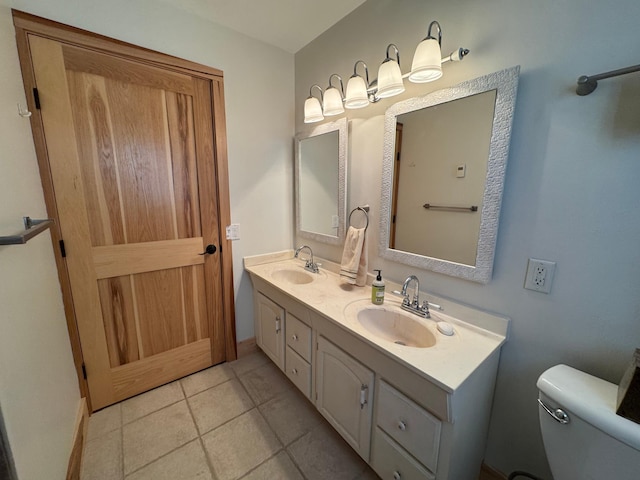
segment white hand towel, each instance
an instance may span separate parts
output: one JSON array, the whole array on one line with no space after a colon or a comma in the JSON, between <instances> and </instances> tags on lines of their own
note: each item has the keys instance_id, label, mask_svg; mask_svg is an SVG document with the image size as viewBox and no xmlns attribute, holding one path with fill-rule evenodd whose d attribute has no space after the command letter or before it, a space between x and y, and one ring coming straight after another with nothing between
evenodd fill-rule
<instances>
[{"instance_id":1,"label":"white hand towel","mask_svg":"<svg viewBox=\"0 0 640 480\"><path fill-rule=\"evenodd\" d=\"M346 236L341 265L340 276L345 282L359 286L364 286L366 283L366 279L368 264L368 255L366 241L366 228L358 229L350 226Z\"/></svg>"}]
</instances>

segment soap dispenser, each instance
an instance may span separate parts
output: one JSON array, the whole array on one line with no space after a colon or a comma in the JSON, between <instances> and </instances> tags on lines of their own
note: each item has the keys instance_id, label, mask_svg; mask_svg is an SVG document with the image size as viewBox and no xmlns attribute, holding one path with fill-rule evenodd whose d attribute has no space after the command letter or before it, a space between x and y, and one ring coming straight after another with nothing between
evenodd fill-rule
<instances>
[{"instance_id":1,"label":"soap dispenser","mask_svg":"<svg viewBox=\"0 0 640 480\"><path fill-rule=\"evenodd\" d=\"M375 279L372 283L372 291L371 300L373 304L378 305L382 305L384 301L385 284L382 278L381 274L381 270L373 270L378 273Z\"/></svg>"}]
</instances>

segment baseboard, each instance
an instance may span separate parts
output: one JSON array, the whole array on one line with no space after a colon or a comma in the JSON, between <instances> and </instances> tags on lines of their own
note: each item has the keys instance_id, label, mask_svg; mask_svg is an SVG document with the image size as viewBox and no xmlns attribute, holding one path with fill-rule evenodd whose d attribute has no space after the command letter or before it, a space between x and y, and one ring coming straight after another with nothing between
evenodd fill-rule
<instances>
[{"instance_id":1,"label":"baseboard","mask_svg":"<svg viewBox=\"0 0 640 480\"><path fill-rule=\"evenodd\" d=\"M241 341L237 343L237 354L238 358L245 356L258 351L258 346L257 348L255 336L254 337Z\"/></svg>"},{"instance_id":2,"label":"baseboard","mask_svg":"<svg viewBox=\"0 0 640 480\"><path fill-rule=\"evenodd\" d=\"M74 432L73 443L68 465L66 480L80 480L81 464L84 444L85 442L88 424L88 411L86 399L82 398L79 405Z\"/></svg>"},{"instance_id":3,"label":"baseboard","mask_svg":"<svg viewBox=\"0 0 640 480\"><path fill-rule=\"evenodd\" d=\"M507 480L507 476L502 473L483 463L481 467L480 475L479 480Z\"/></svg>"}]
</instances>

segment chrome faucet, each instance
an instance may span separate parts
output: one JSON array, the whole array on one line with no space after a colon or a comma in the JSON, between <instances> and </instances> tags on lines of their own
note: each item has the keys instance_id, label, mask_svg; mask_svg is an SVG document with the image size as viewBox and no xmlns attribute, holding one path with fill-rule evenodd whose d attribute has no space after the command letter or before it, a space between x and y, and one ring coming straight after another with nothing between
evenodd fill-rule
<instances>
[{"instance_id":1,"label":"chrome faucet","mask_svg":"<svg viewBox=\"0 0 640 480\"><path fill-rule=\"evenodd\" d=\"M425 300L421 306L419 302L419 279L414 275L410 275L403 284L401 294L403 298L401 308L415 314L425 318L430 318L429 307L429 302ZM410 301L407 291L412 281L415 283L413 297Z\"/></svg>"},{"instance_id":2,"label":"chrome faucet","mask_svg":"<svg viewBox=\"0 0 640 480\"><path fill-rule=\"evenodd\" d=\"M294 258L299 258L299 254L304 248L308 249L310 256L310 258L306 260L305 265L305 269L314 273L319 273L318 265L314 261L312 249L307 245L303 245L295 250Z\"/></svg>"}]
</instances>

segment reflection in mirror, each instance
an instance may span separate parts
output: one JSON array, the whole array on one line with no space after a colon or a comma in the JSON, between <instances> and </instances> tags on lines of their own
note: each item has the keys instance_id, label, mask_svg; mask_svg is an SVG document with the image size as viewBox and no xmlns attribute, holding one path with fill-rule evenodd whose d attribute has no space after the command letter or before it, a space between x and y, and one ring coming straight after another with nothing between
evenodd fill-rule
<instances>
[{"instance_id":1,"label":"reflection in mirror","mask_svg":"<svg viewBox=\"0 0 640 480\"><path fill-rule=\"evenodd\" d=\"M404 251L469 265L475 265L488 157L496 94L494 90L396 116L396 140L397 160L394 172L396 179L393 195L394 199L389 247Z\"/></svg>"},{"instance_id":2,"label":"reflection in mirror","mask_svg":"<svg viewBox=\"0 0 640 480\"><path fill-rule=\"evenodd\" d=\"M296 231L299 236L326 243L339 244L344 239L346 208L346 159L347 137L347 122L345 118L336 122L319 125L312 130L296 136L296 158L295 162L296 186Z\"/></svg>"},{"instance_id":3,"label":"reflection in mirror","mask_svg":"<svg viewBox=\"0 0 640 480\"><path fill-rule=\"evenodd\" d=\"M381 256L402 263L483 283L491 279L500 208L517 85L519 67L514 67L417 98L410 99L394 105L386 111L380 247Z\"/></svg>"}]
</instances>

